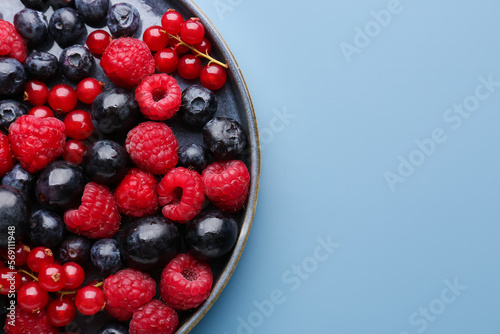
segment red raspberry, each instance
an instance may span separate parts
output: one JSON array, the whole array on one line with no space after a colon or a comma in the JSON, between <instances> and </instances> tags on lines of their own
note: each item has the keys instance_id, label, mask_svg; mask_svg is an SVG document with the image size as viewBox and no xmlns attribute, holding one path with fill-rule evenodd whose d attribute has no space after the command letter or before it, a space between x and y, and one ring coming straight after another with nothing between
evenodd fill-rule
<instances>
[{"instance_id":1,"label":"red raspberry","mask_svg":"<svg viewBox=\"0 0 500 334\"><path fill-rule=\"evenodd\" d=\"M58 329L50 324L45 311L41 310L37 312L27 312L23 310L18 306L16 306L13 312L15 319L13 322L9 315L13 313L7 315L6 321L4 329L6 334L22 334L26 333L37 334L54 334L59 333Z\"/></svg>"},{"instance_id":2,"label":"red raspberry","mask_svg":"<svg viewBox=\"0 0 500 334\"><path fill-rule=\"evenodd\" d=\"M161 181L158 187L158 198L160 205L164 206L162 212L165 217L171 220L183 223L193 218L201 211L205 198L203 191L203 185L201 177L196 171L182 167L178 167L170 170Z\"/></svg>"},{"instance_id":3,"label":"red raspberry","mask_svg":"<svg viewBox=\"0 0 500 334\"><path fill-rule=\"evenodd\" d=\"M138 309L133 315L132 319L129 325L129 334L155 333L168 334L174 333L179 323L178 315L176 311L166 305L159 300L152 300L152 301Z\"/></svg>"},{"instance_id":4,"label":"red raspberry","mask_svg":"<svg viewBox=\"0 0 500 334\"><path fill-rule=\"evenodd\" d=\"M18 118L9 128L9 138L14 156L20 161L21 167L31 173L38 172L63 153L66 140L64 123L54 117L42 118L31 115L25 115Z\"/></svg>"},{"instance_id":5,"label":"red raspberry","mask_svg":"<svg viewBox=\"0 0 500 334\"><path fill-rule=\"evenodd\" d=\"M119 229L121 218L113 195L107 186L102 185L93 182L86 184L82 199L82 203L79 208L67 211L64 215L64 221L69 230L80 235L95 239L102 238L111 238Z\"/></svg>"},{"instance_id":6,"label":"red raspberry","mask_svg":"<svg viewBox=\"0 0 500 334\"><path fill-rule=\"evenodd\" d=\"M157 185L157 180L153 174L136 168L132 168L118 186L115 191L116 203L120 211L125 214L132 217L142 217L154 214L158 207L158 199L156 191Z\"/></svg>"},{"instance_id":7,"label":"red raspberry","mask_svg":"<svg viewBox=\"0 0 500 334\"><path fill-rule=\"evenodd\" d=\"M105 309L110 315L121 321L125 321L130 319L135 311L145 304L151 301L156 292L156 284L155 280L151 278L149 274L130 268L127 268L107 277L104 282L103 289L105 295L106 301Z\"/></svg>"},{"instance_id":8,"label":"red raspberry","mask_svg":"<svg viewBox=\"0 0 500 334\"><path fill-rule=\"evenodd\" d=\"M133 162L140 168L151 172L154 174L165 174L178 163L178 141L170 128L165 123L149 122L143 122L131 130L127 135L125 146Z\"/></svg>"},{"instance_id":9,"label":"red raspberry","mask_svg":"<svg viewBox=\"0 0 500 334\"><path fill-rule=\"evenodd\" d=\"M113 40L106 48L101 58L100 64L106 74L116 85L127 88L132 88L140 83L145 78L155 72L155 61L146 43L140 40L128 37L124 37Z\"/></svg>"},{"instance_id":10,"label":"red raspberry","mask_svg":"<svg viewBox=\"0 0 500 334\"><path fill-rule=\"evenodd\" d=\"M9 22L4 20L0 20L0 56L8 56L15 59L24 64L28 51L26 43L16 30L14 26Z\"/></svg>"},{"instance_id":11,"label":"red raspberry","mask_svg":"<svg viewBox=\"0 0 500 334\"><path fill-rule=\"evenodd\" d=\"M7 136L0 132L0 177L2 177L14 167L14 159L12 151L10 147L10 144Z\"/></svg>"},{"instance_id":12,"label":"red raspberry","mask_svg":"<svg viewBox=\"0 0 500 334\"><path fill-rule=\"evenodd\" d=\"M218 208L231 212L236 212L243 208L247 199L249 190L250 176L246 166L241 160L232 160L228 161L221 161L215 162L208 166L202 173L204 192L208 199Z\"/></svg>"},{"instance_id":13,"label":"red raspberry","mask_svg":"<svg viewBox=\"0 0 500 334\"><path fill-rule=\"evenodd\" d=\"M182 93L180 88L175 79L167 74L161 73L163 74L155 74L145 78L141 84L136 88L135 95L136 100L139 105L142 114L152 120L164 120L172 118L178 110L181 104L181 97Z\"/></svg>"},{"instance_id":14,"label":"red raspberry","mask_svg":"<svg viewBox=\"0 0 500 334\"><path fill-rule=\"evenodd\" d=\"M162 272L160 285L161 291L161 296L167 305L177 310L186 310L197 307L209 296L213 281L212 271L208 264L197 259L189 254L179 254L173 259L172 259Z\"/></svg>"}]
</instances>

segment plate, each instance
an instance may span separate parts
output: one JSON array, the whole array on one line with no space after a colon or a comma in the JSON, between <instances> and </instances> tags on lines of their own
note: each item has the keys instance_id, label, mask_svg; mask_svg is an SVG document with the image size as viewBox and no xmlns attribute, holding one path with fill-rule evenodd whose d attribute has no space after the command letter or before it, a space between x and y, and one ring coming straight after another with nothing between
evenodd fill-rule
<instances>
[{"instance_id":1,"label":"plate","mask_svg":"<svg viewBox=\"0 0 500 334\"><path fill-rule=\"evenodd\" d=\"M188 333L208 311L215 302L228 282L241 256L249 234L256 208L260 174L260 160L259 139L256 119L249 92L246 86L243 76L235 59L222 37L208 18L194 2L189 0L111 0L111 4L122 2L128 2L137 8L141 16L142 22L134 37L141 38L143 30L152 25L160 25L161 16L170 8L176 9L186 19L192 17L198 17L204 25L206 30L206 35L212 43L211 56L228 64L228 78L225 86L216 92L218 100L218 109L215 116L227 116L237 119L245 130L248 138L249 148L241 159L247 164L251 176L250 193L246 208L236 215L240 230L237 242L232 252L217 260L210 262L214 276L214 283L210 296L202 305L190 312L181 314L179 326L176 333ZM64 329L82 333L94 333L104 323L112 319L103 312L99 312L96 316L79 318ZM187 129L181 126L179 120L174 118L165 122L172 127L181 146L188 142L202 143L201 132ZM0 10L4 19L13 22L14 15L25 6L18 0L9 0ZM35 49L42 51L47 51L59 56L61 49L53 40ZM200 81L196 80L184 80L175 73L174 75L182 89ZM93 76L111 86L99 66L96 66ZM104 25L91 27L87 25L87 33L100 28L107 29ZM58 78L56 83L65 83L76 86L63 78ZM53 11L50 7L45 13L48 21ZM76 107L89 110L88 106L82 105ZM85 40L80 40L79 44L85 44ZM96 57L96 65L100 61Z\"/></svg>"}]
</instances>

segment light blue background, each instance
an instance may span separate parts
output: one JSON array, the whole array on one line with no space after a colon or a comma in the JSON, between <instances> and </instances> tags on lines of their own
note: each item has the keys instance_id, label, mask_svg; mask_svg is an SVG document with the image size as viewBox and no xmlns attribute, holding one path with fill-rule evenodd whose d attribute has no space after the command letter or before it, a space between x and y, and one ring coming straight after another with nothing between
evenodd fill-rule
<instances>
[{"instance_id":1,"label":"light blue background","mask_svg":"<svg viewBox=\"0 0 500 334\"><path fill-rule=\"evenodd\" d=\"M500 144L500 86L478 88L480 94L490 93L457 129L448 111L454 104L473 103L480 77L500 83L500 2L493 0L464 1L402 0L386 26L372 32L371 41L348 61L339 47L343 42L354 45L355 29L377 28L372 13L387 9L390 0L331 1L197 0L198 4L222 34L238 61L251 93L262 138L262 170L258 207L250 237L237 269L217 302L192 333L329 333L350 334L373 333L393 334L500 333ZM392 190L385 178L385 172L398 173L400 158L409 159L411 155L422 164ZM444 142L436 144L422 163L415 141L425 142L436 128L443 133ZM339 247L322 262L312 260L319 242L330 237ZM254 302L262 303L281 291L282 298L262 315ZM308 268L307 278L291 272L294 265ZM449 290L449 284L459 284L459 290Z\"/></svg>"}]
</instances>

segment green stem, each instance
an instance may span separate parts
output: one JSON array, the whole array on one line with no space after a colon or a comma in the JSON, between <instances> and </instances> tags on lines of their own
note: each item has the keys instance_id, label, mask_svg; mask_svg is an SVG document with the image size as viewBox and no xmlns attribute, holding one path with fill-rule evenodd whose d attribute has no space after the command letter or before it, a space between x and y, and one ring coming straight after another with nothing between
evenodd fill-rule
<instances>
[{"instance_id":1,"label":"green stem","mask_svg":"<svg viewBox=\"0 0 500 334\"><path fill-rule=\"evenodd\" d=\"M38 278L31 273L25 270L21 269L17 271L27 274L29 276L35 280L33 281L38 281Z\"/></svg>"},{"instance_id":2,"label":"green stem","mask_svg":"<svg viewBox=\"0 0 500 334\"><path fill-rule=\"evenodd\" d=\"M228 65L217 60L207 54L205 54L199 51L193 46L184 42L179 36L173 35L169 33L168 32L169 37L174 39L180 44L187 47L191 50L197 55L205 58L209 60L209 63L215 63L225 68L228 68Z\"/></svg>"}]
</instances>

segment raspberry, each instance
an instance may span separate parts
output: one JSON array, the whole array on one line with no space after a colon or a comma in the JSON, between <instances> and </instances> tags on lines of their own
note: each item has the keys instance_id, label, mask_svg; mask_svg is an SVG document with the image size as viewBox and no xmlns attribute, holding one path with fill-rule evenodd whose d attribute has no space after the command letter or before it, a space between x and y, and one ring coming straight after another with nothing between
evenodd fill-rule
<instances>
[{"instance_id":1,"label":"raspberry","mask_svg":"<svg viewBox=\"0 0 500 334\"><path fill-rule=\"evenodd\" d=\"M112 41L105 50L101 58L100 64L103 69L105 74L118 86L129 88L136 86L145 78L155 72L155 61L148 47L143 41L128 37L124 37Z\"/></svg>"},{"instance_id":2,"label":"raspberry","mask_svg":"<svg viewBox=\"0 0 500 334\"><path fill-rule=\"evenodd\" d=\"M162 272L160 286L161 297L165 301L166 305L178 310L186 310L197 307L209 296L213 281L212 271L208 264L197 259L189 254L180 254L173 258Z\"/></svg>"},{"instance_id":3,"label":"raspberry","mask_svg":"<svg viewBox=\"0 0 500 334\"><path fill-rule=\"evenodd\" d=\"M31 173L37 172L41 170L63 153L66 140L64 122L52 117L42 118L31 115L25 115L18 118L9 128L9 138L14 156L20 161L21 167Z\"/></svg>"},{"instance_id":4,"label":"raspberry","mask_svg":"<svg viewBox=\"0 0 500 334\"><path fill-rule=\"evenodd\" d=\"M132 319L129 326L129 334L155 333L168 334L174 333L179 323L177 312L160 301L158 300L152 300L152 301L138 309L133 315Z\"/></svg>"},{"instance_id":5,"label":"raspberry","mask_svg":"<svg viewBox=\"0 0 500 334\"><path fill-rule=\"evenodd\" d=\"M10 147L10 144L7 136L0 132L0 177L2 177L14 167L14 159L12 151Z\"/></svg>"},{"instance_id":6,"label":"raspberry","mask_svg":"<svg viewBox=\"0 0 500 334\"><path fill-rule=\"evenodd\" d=\"M246 166L241 160L231 160L215 162L208 166L202 173L202 177L205 195L217 208L232 212L236 212L242 209L247 199L249 190L250 176Z\"/></svg>"},{"instance_id":7,"label":"raspberry","mask_svg":"<svg viewBox=\"0 0 500 334\"><path fill-rule=\"evenodd\" d=\"M165 120L173 117L178 110L181 104L181 98L182 92L175 78L163 73L164 74L155 74L146 78L136 89L135 94L136 101L138 102L142 114L152 120Z\"/></svg>"},{"instance_id":8,"label":"raspberry","mask_svg":"<svg viewBox=\"0 0 500 334\"><path fill-rule=\"evenodd\" d=\"M28 51L26 43L19 33L16 30L14 26L9 22L4 20L0 20L0 56L8 56L15 59L24 64L27 56Z\"/></svg>"},{"instance_id":9,"label":"raspberry","mask_svg":"<svg viewBox=\"0 0 500 334\"><path fill-rule=\"evenodd\" d=\"M82 203L78 209L70 210L64 214L64 221L69 230L80 235L95 239L102 238L111 238L119 229L121 218L112 193L107 186L102 185L93 182L86 184L82 199Z\"/></svg>"},{"instance_id":10,"label":"raspberry","mask_svg":"<svg viewBox=\"0 0 500 334\"><path fill-rule=\"evenodd\" d=\"M156 284L155 280L151 278L149 274L130 268L126 268L113 275L109 276L104 280L103 289L106 300L106 304L105 309L110 315L121 321L125 321L130 319L135 311L145 304L151 301L156 292Z\"/></svg>"},{"instance_id":11,"label":"raspberry","mask_svg":"<svg viewBox=\"0 0 500 334\"><path fill-rule=\"evenodd\" d=\"M201 211L205 198L203 191L203 185L201 177L196 171L187 169L183 167L179 167L170 170L161 181L158 187L158 198L160 205L164 205L162 212L165 217L171 220L183 223L193 218Z\"/></svg>"},{"instance_id":12,"label":"raspberry","mask_svg":"<svg viewBox=\"0 0 500 334\"><path fill-rule=\"evenodd\" d=\"M127 135L125 146L132 160L138 167L159 175L164 174L178 163L178 141L170 128L166 124L148 121L140 124L131 130Z\"/></svg>"},{"instance_id":13,"label":"raspberry","mask_svg":"<svg viewBox=\"0 0 500 334\"><path fill-rule=\"evenodd\" d=\"M132 168L118 186L115 191L116 203L120 211L125 214L132 217L142 217L154 214L158 207L158 199L156 191L157 182L153 174L136 168Z\"/></svg>"},{"instance_id":14,"label":"raspberry","mask_svg":"<svg viewBox=\"0 0 500 334\"><path fill-rule=\"evenodd\" d=\"M25 333L38 334L55 334L60 332L56 328L50 324L45 311L41 310L37 312L27 312L23 310L18 306L16 306L14 312L15 318L14 322L8 315L4 329L6 334L21 334Z\"/></svg>"}]
</instances>

